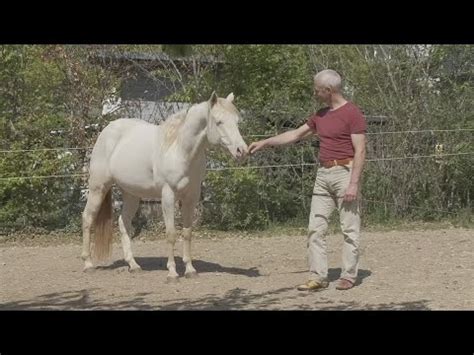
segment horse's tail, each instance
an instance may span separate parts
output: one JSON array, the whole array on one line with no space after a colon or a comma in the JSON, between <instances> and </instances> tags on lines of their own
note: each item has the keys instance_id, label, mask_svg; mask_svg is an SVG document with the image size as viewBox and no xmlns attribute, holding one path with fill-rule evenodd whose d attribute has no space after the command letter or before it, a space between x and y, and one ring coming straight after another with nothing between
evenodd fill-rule
<instances>
[{"instance_id":1,"label":"horse's tail","mask_svg":"<svg viewBox=\"0 0 474 355\"><path fill-rule=\"evenodd\" d=\"M95 233L94 242L92 250L92 254L95 259L100 261L107 260L110 256L112 248L111 247L113 239L112 212L112 189L110 189L103 200L95 222Z\"/></svg>"}]
</instances>

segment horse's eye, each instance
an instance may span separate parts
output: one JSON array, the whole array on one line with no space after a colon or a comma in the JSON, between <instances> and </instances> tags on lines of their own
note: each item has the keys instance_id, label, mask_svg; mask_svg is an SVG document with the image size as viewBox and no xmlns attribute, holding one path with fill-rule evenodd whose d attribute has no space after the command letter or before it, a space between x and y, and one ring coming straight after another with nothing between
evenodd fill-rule
<instances>
[{"instance_id":1,"label":"horse's eye","mask_svg":"<svg viewBox=\"0 0 474 355\"><path fill-rule=\"evenodd\" d=\"M218 126L222 124L224 122L222 121L217 121L217 123L216 123Z\"/></svg>"}]
</instances>

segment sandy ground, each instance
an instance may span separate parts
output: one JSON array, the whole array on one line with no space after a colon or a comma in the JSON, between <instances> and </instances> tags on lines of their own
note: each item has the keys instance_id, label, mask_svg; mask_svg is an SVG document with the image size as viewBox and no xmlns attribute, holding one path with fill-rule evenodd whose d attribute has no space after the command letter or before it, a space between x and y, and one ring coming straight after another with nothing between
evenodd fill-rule
<instances>
[{"instance_id":1,"label":"sandy ground","mask_svg":"<svg viewBox=\"0 0 474 355\"><path fill-rule=\"evenodd\" d=\"M213 310L414 310L474 310L474 231L470 229L451 228L435 230L368 232L363 233L359 284L349 291L337 291L332 283L328 289L318 292L300 292L294 287L307 280L306 239L305 235L277 235L269 237L235 236L216 238L196 237L193 241L194 266L201 275L195 279L181 278L178 284L166 284L166 240L133 240L133 248L136 259L143 269L141 273L130 273L124 260L120 244L116 243L111 261L91 273L82 273L81 247L77 242L63 245L48 245L28 246L4 243L0 245L0 310L22 310L45 309L68 310L182 310L202 309ZM342 234L328 235L330 281L336 280L340 272ZM182 242L177 242L176 249L178 273L185 274L182 259Z\"/></svg>"}]
</instances>

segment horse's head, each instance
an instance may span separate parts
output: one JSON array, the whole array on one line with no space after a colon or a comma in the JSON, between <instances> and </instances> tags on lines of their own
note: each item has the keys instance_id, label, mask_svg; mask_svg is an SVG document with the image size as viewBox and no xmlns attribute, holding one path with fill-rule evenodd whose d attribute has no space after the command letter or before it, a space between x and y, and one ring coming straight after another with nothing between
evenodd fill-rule
<instances>
[{"instance_id":1,"label":"horse's head","mask_svg":"<svg viewBox=\"0 0 474 355\"><path fill-rule=\"evenodd\" d=\"M248 148L239 131L238 124L241 119L239 112L232 102L235 96L231 93L226 98L218 98L215 92L213 92L208 102L210 110L207 125L207 137L210 144L215 145L219 144L228 149L234 158L241 158L245 156Z\"/></svg>"}]
</instances>

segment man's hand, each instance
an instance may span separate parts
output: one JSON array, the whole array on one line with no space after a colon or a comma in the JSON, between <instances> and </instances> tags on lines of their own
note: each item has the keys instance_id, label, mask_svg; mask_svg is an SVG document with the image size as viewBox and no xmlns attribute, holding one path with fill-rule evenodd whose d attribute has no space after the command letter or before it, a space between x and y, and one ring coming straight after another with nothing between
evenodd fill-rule
<instances>
[{"instance_id":1,"label":"man's hand","mask_svg":"<svg viewBox=\"0 0 474 355\"><path fill-rule=\"evenodd\" d=\"M357 198L358 188L358 184L350 183L347 189L346 189L344 197L344 201L350 202L356 200Z\"/></svg>"},{"instance_id":2,"label":"man's hand","mask_svg":"<svg viewBox=\"0 0 474 355\"><path fill-rule=\"evenodd\" d=\"M248 153L251 155L255 153L257 151L261 149L267 145L266 142L266 140L262 140L255 142L251 143L249 147L248 148Z\"/></svg>"}]
</instances>

